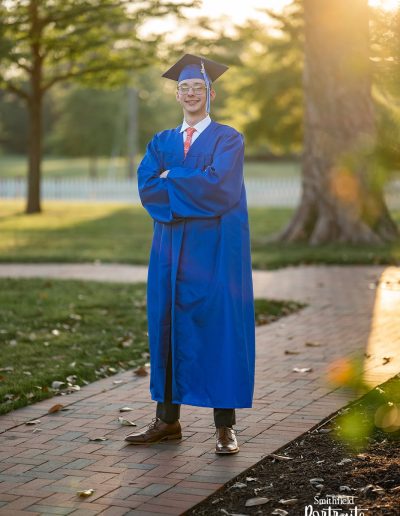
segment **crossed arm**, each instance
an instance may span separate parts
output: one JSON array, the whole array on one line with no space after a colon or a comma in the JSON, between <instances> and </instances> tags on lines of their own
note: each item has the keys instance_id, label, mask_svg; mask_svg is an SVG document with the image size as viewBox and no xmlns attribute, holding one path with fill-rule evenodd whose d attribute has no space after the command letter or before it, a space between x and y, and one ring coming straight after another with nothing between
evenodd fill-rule
<instances>
[{"instance_id":1,"label":"crossed arm","mask_svg":"<svg viewBox=\"0 0 400 516\"><path fill-rule=\"evenodd\" d=\"M216 217L231 209L240 199L243 181L243 166L244 148L243 139L240 133L235 132L222 137L217 145L212 164L205 169L182 167L171 167L170 170L162 171L156 137L149 143L146 153L138 169L138 185L141 202L154 220L165 223L173 223L186 218L205 218Z\"/></svg>"}]
</instances>

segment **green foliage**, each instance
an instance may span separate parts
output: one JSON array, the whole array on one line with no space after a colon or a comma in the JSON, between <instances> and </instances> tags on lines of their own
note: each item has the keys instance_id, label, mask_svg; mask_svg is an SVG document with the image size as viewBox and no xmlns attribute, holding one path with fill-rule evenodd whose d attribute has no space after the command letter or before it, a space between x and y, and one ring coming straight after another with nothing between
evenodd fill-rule
<instances>
[{"instance_id":1,"label":"green foliage","mask_svg":"<svg viewBox=\"0 0 400 516\"><path fill-rule=\"evenodd\" d=\"M376 105L377 115L378 141L376 152L376 156L380 164L386 169L400 170L400 147L398 141L398 136L400 128L400 8L393 12L374 10L371 19L371 62L374 86L374 97Z\"/></svg>"},{"instance_id":2,"label":"green foliage","mask_svg":"<svg viewBox=\"0 0 400 516\"><path fill-rule=\"evenodd\" d=\"M160 38L154 36L146 38L138 31L146 20L167 15L180 14L183 6L191 6L194 2L172 3L162 0L145 0L139 3L126 0L32 0L28 2L18 0L14 2L3 2L1 9L0 52L0 88L5 88L26 98L32 93L26 82L27 77L35 76L41 91L45 92L58 82L73 79L92 87L126 84L133 70L141 69L153 61Z\"/></svg>"},{"instance_id":3,"label":"green foliage","mask_svg":"<svg viewBox=\"0 0 400 516\"><path fill-rule=\"evenodd\" d=\"M241 42L240 56L241 66L232 71L230 77L225 79L229 95L224 112L225 118L232 121L246 134L248 151L255 153L265 153L272 152L278 154L299 153L302 143L303 94L302 89L303 53L303 23L302 2L296 0L291 4L287 5L281 13L265 10L275 23L275 33L269 32L261 21L249 21L236 29L235 39Z\"/></svg>"},{"instance_id":4,"label":"green foliage","mask_svg":"<svg viewBox=\"0 0 400 516\"><path fill-rule=\"evenodd\" d=\"M48 145L60 155L67 156L89 156L94 157L111 154L117 138L123 143L122 132L118 127L126 122L126 101L121 90L114 90L110 91L75 87L63 96L57 106L59 112L55 131L48 137Z\"/></svg>"},{"instance_id":5,"label":"green foliage","mask_svg":"<svg viewBox=\"0 0 400 516\"><path fill-rule=\"evenodd\" d=\"M248 153L265 154L272 152L276 154L300 153L303 142L303 96L302 79L304 64L304 33L303 0L294 0L281 13L265 10L275 23L275 31L267 30L263 21L248 21L236 28L235 47L240 63L221 79L227 94L227 101L222 111L225 121L234 125L245 133ZM400 149L397 136L400 130L400 8L396 13L370 8L371 68L373 83L373 97L377 114L376 118L378 135L374 158L381 169L399 170L400 166Z\"/></svg>"},{"instance_id":6,"label":"green foliage","mask_svg":"<svg viewBox=\"0 0 400 516\"><path fill-rule=\"evenodd\" d=\"M368 440L380 433L383 433L387 439L395 441L400 439L400 376L397 375L381 385L376 387L368 392L361 398L342 411L336 422L337 426L335 433L337 438L345 442L357 450L361 450L368 445Z\"/></svg>"}]
</instances>

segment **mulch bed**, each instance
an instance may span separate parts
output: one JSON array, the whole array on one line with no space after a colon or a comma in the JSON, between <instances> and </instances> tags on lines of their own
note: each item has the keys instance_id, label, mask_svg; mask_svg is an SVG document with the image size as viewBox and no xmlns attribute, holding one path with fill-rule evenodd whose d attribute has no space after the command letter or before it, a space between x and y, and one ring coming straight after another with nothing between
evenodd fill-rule
<instances>
[{"instance_id":1,"label":"mulch bed","mask_svg":"<svg viewBox=\"0 0 400 516\"><path fill-rule=\"evenodd\" d=\"M251 468L228 483L206 500L186 513L193 516L228 515L248 515L309 516L400 516L400 421L397 430L386 432L372 424L372 431L354 446L339 439L337 432L341 429L341 418L355 409L362 419L371 421L371 416L382 403L391 403L398 407L398 418L400 419L400 374L370 392L335 415L274 453L279 457L268 456ZM256 505L248 506L250 499Z\"/></svg>"}]
</instances>

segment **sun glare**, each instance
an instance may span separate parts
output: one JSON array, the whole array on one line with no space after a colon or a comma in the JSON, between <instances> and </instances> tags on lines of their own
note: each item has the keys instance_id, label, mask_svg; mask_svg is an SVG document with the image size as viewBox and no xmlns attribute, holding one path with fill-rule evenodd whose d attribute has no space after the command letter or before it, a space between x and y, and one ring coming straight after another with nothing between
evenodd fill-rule
<instances>
[{"instance_id":1,"label":"sun glare","mask_svg":"<svg viewBox=\"0 0 400 516\"><path fill-rule=\"evenodd\" d=\"M266 25L271 25L271 21L266 15L262 13L262 9L269 9L280 13L287 5L291 4L293 0L249 0L232 2L232 0L202 0L200 6L196 8L189 8L185 10L185 15L190 19L194 19L200 16L204 16L212 20L224 19L224 23L226 28L233 24L239 25L248 19L252 19L263 20ZM172 17L164 19L154 19L144 24L141 32L146 35L151 32L160 33L170 32L173 40L179 40L184 32L183 28L177 29L175 18ZM370 6L383 9L387 11L394 11L400 8L400 0L367 0ZM171 0L172 4L178 2L178 0Z\"/></svg>"},{"instance_id":2,"label":"sun glare","mask_svg":"<svg viewBox=\"0 0 400 516\"><path fill-rule=\"evenodd\" d=\"M369 0L369 5L373 7L378 7L385 10L395 10L400 8L400 0Z\"/></svg>"}]
</instances>

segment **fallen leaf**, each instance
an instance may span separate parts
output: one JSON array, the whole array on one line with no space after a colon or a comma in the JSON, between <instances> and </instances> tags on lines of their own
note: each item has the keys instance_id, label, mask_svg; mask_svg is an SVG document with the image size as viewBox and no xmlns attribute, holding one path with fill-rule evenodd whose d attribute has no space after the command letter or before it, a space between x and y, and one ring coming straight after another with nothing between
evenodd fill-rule
<instances>
[{"instance_id":1,"label":"fallen leaf","mask_svg":"<svg viewBox=\"0 0 400 516\"><path fill-rule=\"evenodd\" d=\"M70 385L64 390L68 393L74 392L76 391L80 391L81 387L78 385Z\"/></svg>"},{"instance_id":2,"label":"fallen leaf","mask_svg":"<svg viewBox=\"0 0 400 516\"><path fill-rule=\"evenodd\" d=\"M275 459L280 461L293 460L293 458L291 457L286 456L282 455L274 454L269 454L269 456Z\"/></svg>"},{"instance_id":3,"label":"fallen leaf","mask_svg":"<svg viewBox=\"0 0 400 516\"><path fill-rule=\"evenodd\" d=\"M108 371L111 373L115 374L117 371L114 367L108 367Z\"/></svg>"},{"instance_id":4,"label":"fallen leaf","mask_svg":"<svg viewBox=\"0 0 400 516\"><path fill-rule=\"evenodd\" d=\"M248 507L256 506L265 504L269 502L270 500L269 498L261 497L257 497L255 498L251 498L247 500L246 501L245 506Z\"/></svg>"},{"instance_id":5,"label":"fallen leaf","mask_svg":"<svg viewBox=\"0 0 400 516\"><path fill-rule=\"evenodd\" d=\"M41 420L39 419L35 419L37 420L31 420L26 422L25 425L33 425L40 424L41 422Z\"/></svg>"},{"instance_id":6,"label":"fallen leaf","mask_svg":"<svg viewBox=\"0 0 400 516\"><path fill-rule=\"evenodd\" d=\"M249 482L257 481L259 479L255 477L246 477L246 481Z\"/></svg>"},{"instance_id":7,"label":"fallen leaf","mask_svg":"<svg viewBox=\"0 0 400 516\"><path fill-rule=\"evenodd\" d=\"M104 437L96 437L90 438L89 436L89 441L105 441L108 439Z\"/></svg>"},{"instance_id":8,"label":"fallen leaf","mask_svg":"<svg viewBox=\"0 0 400 516\"><path fill-rule=\"evenodd\" d=\"M222 508L218 511L228 516L248 516L246 515L235 513L230 513L223 508Z\"/></svg>"},{"instance_id":9,"label":"fallen leaf","mask_svg":"<svg viewBox=\"0 0 400 516\"><path fill-rule=\"evenodd\" d=\"M57 381L53 381L51 385L51 388L54 389L59 390L63 384L64 386L65 384L65 382Z\"/></svg>"},{"instance_id":10,"label":"fallen leaf","mask_svg":"<svg viewBox=\"0 0 400 516\"><path fill-rule=\"evenodd\" d=\"M86 497L90 496L94 493L94 489L89 489L85 490L77 491L77 495L81 497Z\"/></svg>"},{"instance_id":11,"label":"fallen leaf","mask_svg":"<svg viewBox=\"0 0 400 516\"><path fill-rule=\"evenodd\" d=\"M296 367L295 367L291 370L294 372L302 373L311 372L313 369L309 367L300 368Z\"/></svg>"},{"instance_id":12,"label":"fallen leaf","mask_svg":"<svg viewBox=\"0 0 400 516\"><path fill-rule=\"evenodd\" d=\"M318 342L314 342L309 341L305 342L305 346L312 347L319 347L322 345Z\"/></svg>"},{"instance_id":13,"label":"fallen leaf","mask_svg":"<svg viewBox=\"0 0 400 516\"><path fill-rule=\"evenodd\" d=\"M130 337L124 339L119 342L119 346L122 348L127 348L133 345L133 339Z\"/></svg>"},{"instance_id":14,"label":"fallen leaf","mask_svg":"<svg viewBox=\"0 0 400 516\"><path fill-rule=\"evenodd\" d=\"M122 417L119 417L118 420L119 423L125 426L137 426L136 423L133 422Z\"/></svg>"},{"instance_id":15,"label":"fallen leaf","mask_svg":"<svg viewBox=\"0 0 400 516\"><path fill-rule=\"evenodd\" d=\"M214 500L210 503L214 505L215 504L221 501L223 501L223 498L218 498Z\"/></svg>"},{"instance_id":16,"label":"fallen leaf","mask_svg":"<svg viewBox=\"0 0 400 516\"><path fill-rule=\"evenodd\" d=\"M123 383L123 380L115 380L114 379L113 384L117 385Z\"/></svg>"},{"instance_id":17,"label":"fallen leaf","mask_svg":"<svg viewBox=\"0 0 400 516\"><path fill-rule=\"evenodd\" d=\"M383 357L383 364L381 365L385 365L390 362L393 358L394 357L389 356L387 357Z\"/></svg>"},{"instance_id":18,"label":"fallen leaf","mask_svg":"<svg viewBox=\"0 0 400 516\"><path fill-rule=\"evenodd\" d=\"M134 410L133 408L129 407L123 407L119 409L119 412L128 412Z\"/></svg>"},{"instance_id":19,"label":"fallen leaf","mask_svg":"<svg viewBox=\"0 0 400 516\"><path fill-rule=\"evenodd\" d=\"M339 462L336 464L340 466L350 462L351 462L353 461L349 458L344 458Z\"/></svg>"},{"instance_id":20,"label":"fallen leaf","mask_svg":"<svg viewBox=\"0 0 400 516\"><path fill-rule=\"evenodd\" d=\"M400 485L398 486L397 486L393 488L390 489L391 492L396 492L400 491Z\"/></svg>"},{"instance_id":21,"label":"fallen leaf","mask_svg":"<svg viewBox=\"0 0 400 516\"><path fill-rule=\"evenodd\" d=\"M239 488L239 489L247 487L247 484L241 482L237 482L233 484L230 488L230 489Z\"/></svg>"},{"instance_id":22,"label":"fallen leaf","mask_svg":"<svg viewBox=\"0 0 400 516\"><path fill-rule=\"evenodd\" d=\"M42 430L42 429L37 427L35 428L34 428L32 433L35 433L43 431Z\"/></svg>"},{"instance_id":23,"label":"fallen leaf","mask_svg":"<svg viewBox=\"0 0 400 516\"><path fill-rule=\"evenodd\" d=\"M13 372L14 370L15 369L11 366L7 366L7 367L0 368L0 372Z\"/></svg>"},{"instance_id":24,"label":"fallen leaf","mask_svg":"<svg viewBox=\"0 0 400 516\"><path fill-rule=\"evenodd\" d=\"M66 379L68 383L74 384L77 380L77 376L75 375L68 375Z\"/></svg>"},{"instance_id":25,"label":"fallen leaf","mask_svg":"<svg viewBox=\"0 0 400 516\"><path fill-rule=\"evenodd\" d=\"M63 409L64 405L60 404L55 404L57 405L53 405L48 411L48 415L49 414L55 413Z\"/></svg>"},{"instance_id":26,"label":"fallen leaf","mask_svg":"<svg viewBox=\"0 0 400 516\"><path fill-rule=\"evenodd\" d=\"M258 488L255 488L254 490L254 494L256 495L260 492L273 488L273 484L271 483L270 485Z\"/></svg>"},{"instance_id":27,"label":"fallen leaf","mask_svg":"<svg viewBox=\"0 0 400 516\"><path fill-rule=\"evenodd\" d=\"M285 349L284 354L291 355L289 354L293 355L301 353L298 351L290 350L286 350Z\"/></svg>"},{"instance_id":28,"label":"fallen leaf","mask_svg":"<svg viewBox=\"0 0 400 516\"><path fill-rule=\"evenodd\" d=\"M297 503L298 501L298 499L294 498L290 499L283 499L279 500L279 504L280 503L284 505L293 505Z\"/></svg>"},{"instance_id":29,"label":"fallen leaf","mask_svg":"<svg viewBox=\"0 0 400 516\"><path fill-rule=\"evenodd\" d=\"M342 492L351 492L352 490L349 486L345 485L343 485L339 487L339 491Z\"/></svg>"},{"instance_id":30,"label":"fallen leaf","mask_svg":"<svg viewBox=\"0 0 400 516\"><path fill-rule=\"evenodd\" d=\"M278 516L285 516L289 513L288 512L282 509L276 508L271 514L271 515Z\"/></svg>"},{"instance_id":31,"label":"fallen leaf","mask_svg":"<svg viewBox=\"0 0 400 516\"><path fill-rule=\"evenodd\" d=\"M322 484L324 481L324 479L322 478L313 478L309 480L310 483L315 486L318 485Z\"/></svg>"},{"instance_id":32,"label":"fallen leaf","mask_svg":"<svg viewBox=\"0 0 400 516\"><path fill-rule=\"evenodd\" d=\"M148 374L148 372L144 366L142 366L140 367L134 371L134 375L135 374L138 376L147 376Z\"/></svg>"},{"instance_id":33,"label":"fallen leaf","mask_svg":"<svg viewBox=\"0 0 400 516\"><path fill-rule=\"evenodd\" d=\"M319 429L318 432L319 433L323 434L328 433L330 433L332 430L332 428L327 428L325 429Z\"/></svg>"}]
</instances>

